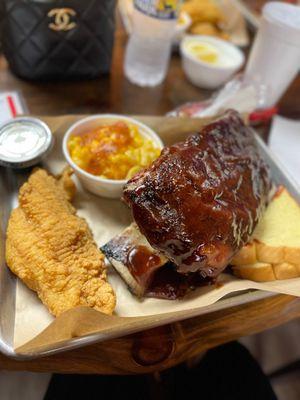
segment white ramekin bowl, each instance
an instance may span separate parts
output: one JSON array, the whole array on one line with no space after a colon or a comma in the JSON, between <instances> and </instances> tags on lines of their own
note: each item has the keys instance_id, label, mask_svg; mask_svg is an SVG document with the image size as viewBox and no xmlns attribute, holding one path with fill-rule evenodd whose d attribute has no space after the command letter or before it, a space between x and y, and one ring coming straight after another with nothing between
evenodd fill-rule
<instances>
[{"instance_id":1,"label":"white ramekin bowl","mask_svg":"<svg viewBox=\"0 0 300 400\"><path fill-rule=\"evenodd\" d=\"M89 191L99 196L109 198L120 198L122 195L122 190L127 180L118 180L106 179L90 174L79 167L72 159L69 153L68 146L68 140L71 135L79 135L91 129L107 124L111 124L118 121L123 121L137 126L141 135L150 139L155 143L158 148L163 149L163 143L159 136L149 127L135 119L115 114L98 114L84 118L71 125L65 134L63 140L63 152L66 159L69 164L73 169L76 175L84 187Z\"/></svg>"},{"instance_id":2,"label":"white ramekin bowl","mask_svg":"<svg viewBox=\"0 0 300 400\"><path fill-rule=\"evenodd\" d=\"M245 58L243 52L236 46L222 39L204 35L188 35L181 41L180 50L182 58L183 69L188 79L195 85L202 88L210 89L214 89L226 83L243 65ZM204 42L212 45L217 48L219 52L223 52L231 58L232 63L229 65L215 65L204 62L198 59L187 50L187 45L191 42Z\"/></svg>"},{"instance_id":3,"label":"white ramekin bowl","mask_svg":"<svg viewBox=\"0 0 300 400\"><path fill-rule=\"evenodd\" d=\"M186 12L182 12L178 21L176 25L174 34L173 39L173 43L174 45L178 45L182 39L184 35L189 28L192 22L191 17Z\"/></svg>"}]
</instances>

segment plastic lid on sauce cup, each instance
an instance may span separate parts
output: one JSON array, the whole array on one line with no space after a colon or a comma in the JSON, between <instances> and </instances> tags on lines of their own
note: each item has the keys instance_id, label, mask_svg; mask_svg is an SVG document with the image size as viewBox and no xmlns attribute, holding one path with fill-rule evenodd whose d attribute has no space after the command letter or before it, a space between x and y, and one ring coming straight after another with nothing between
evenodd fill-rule
<instances>
[{"instance_id":1,"label":"plastic lid on sauce cup","mask_svg":"<svg viewBox=\"0 0 300 400\"><path fill-rule=\"evenodd\" d=\"M28 117L18 117L0 125L0 165L13 168L24 168L32 166L40 161L48 154L52 147L53 143L53 137L49 128L44 122L36 118Z\"/></svg>"}]
</instances>

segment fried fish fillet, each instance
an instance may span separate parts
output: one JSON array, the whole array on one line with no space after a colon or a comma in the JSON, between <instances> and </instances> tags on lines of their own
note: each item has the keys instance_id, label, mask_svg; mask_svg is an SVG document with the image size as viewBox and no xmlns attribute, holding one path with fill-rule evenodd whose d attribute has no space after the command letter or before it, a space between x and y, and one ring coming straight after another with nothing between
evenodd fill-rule
<instances>
[{"instance_id":1,"label":"fried fish fillet","mask_svg":"<svg viewBox=\"0 0 300 400\"><path fill-rule=\"evenodd\" d=\"M19 206L12 211L8 225L6 247L6 260L9 267L29 288L35 291L51 313L57 316L68 309L81 305L88 306L107 314L111 314L114 310L116 301L114 291L107 281L103 255L97 247L86 221L76 215L76 211L69 201L75 193L75 186L70 177L70 172L66 171L58 180L41 168L32 173L29 179L21 188L19 194Z\"/></svg>"}]
</instances>

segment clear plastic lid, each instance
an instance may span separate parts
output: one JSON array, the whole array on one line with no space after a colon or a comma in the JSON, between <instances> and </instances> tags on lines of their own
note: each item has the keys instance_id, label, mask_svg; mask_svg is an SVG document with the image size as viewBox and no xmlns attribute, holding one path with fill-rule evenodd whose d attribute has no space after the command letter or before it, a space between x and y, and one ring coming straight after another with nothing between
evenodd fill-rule
<instances>
[{"instance_id":1,"label":"clear plastic lid","mask_svg":"<svg viewBox=\"0 0 300 400\"><path fill-rule=\"evenodd\" d=\"M53 142L53 138L49 127L39 119L27 117L20 117L3 124L0 127L0 165L16 168L23 168L31 166L39 162L51 149Z\"/></svg>"}]
</instances>

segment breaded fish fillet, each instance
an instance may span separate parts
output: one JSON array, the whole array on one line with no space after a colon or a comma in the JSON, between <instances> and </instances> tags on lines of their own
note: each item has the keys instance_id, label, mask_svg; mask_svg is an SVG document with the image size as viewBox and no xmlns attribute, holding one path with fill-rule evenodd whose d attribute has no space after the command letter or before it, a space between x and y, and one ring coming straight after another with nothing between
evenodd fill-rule
<instances>
[{"instance_id":1,"label":"breaded fish fillet","mask_svg":"<svg viewBox=\"0 0 300 400\"><path fill-rule=\"evenodd\" d=\"M29 288L35 291L51 313L56 316L73 307L81 305L88 306L107 314L112 314L116 303L114 291L106 279L106 272L103 255L97 247L86 221L76 215L76 211L69 201L75 192L75 186L67 171L57 180L43 169L39 169L32 173L29 179L21 188L19 194L19 207L13 210L10 217L7 231L6 252L6 260L9 267Z\"/></svg>"}]
</instances>

